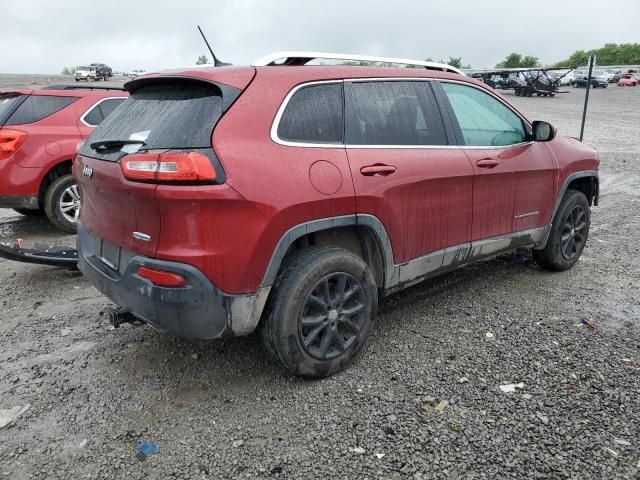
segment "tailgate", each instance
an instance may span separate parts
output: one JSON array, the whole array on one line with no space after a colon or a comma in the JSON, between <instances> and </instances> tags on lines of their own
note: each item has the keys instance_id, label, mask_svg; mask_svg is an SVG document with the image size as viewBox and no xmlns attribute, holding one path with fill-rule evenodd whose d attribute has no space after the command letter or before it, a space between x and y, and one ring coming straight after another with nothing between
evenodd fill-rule
<instances>
[{"instance_id":1,"label":"tailgate","mask_svg":"<svg viewBox=\"0 0 640 480\"><path fill-rule=\"evenodd\" d=\"M116 264L121 248L145 256L154 257L158 249L161 221L156 194L157 186L165 182L177 184L179 189L189 192L200 177L185 180L178 175L170 177L178 168L176 163L167 163L173 169L157 175L155 160L149 163L148 156L158 159L158 155L193 155L206 164L212 185L225 182L224 173L212 149L212 131L225 110L240 93L239 89L196 79L174 78L145 78L126 84L131 91L130 97L117 107L96 129L80 149L74 163L74 173L81 188L82 202L80 221L100 241L94 242L95 254L108 264ZM128 169L127 164L146 172L143 177L132 176L129 170L126 179L122 168ZM183 165L193 165L196 160L188 159Z\"/></svg>"},{"instance_id":2,"label":"tailgate","mask_svg":"<svg viewBox=\"0 0 640 480\"><path fill-rule=\"evenodd\" d=\"M127 181L124 177L119 163L101 160L78 155L74 163L74 174L81 188L82 202L80 221L90 232L99 237L105 242L101 256L117 266L116 257L119 253L117 249L121 247L139 254L154 257L157 248L160 231L160 218L158 206L155 196L156 184L151 184Z\"/></svg>"}]
</instances>

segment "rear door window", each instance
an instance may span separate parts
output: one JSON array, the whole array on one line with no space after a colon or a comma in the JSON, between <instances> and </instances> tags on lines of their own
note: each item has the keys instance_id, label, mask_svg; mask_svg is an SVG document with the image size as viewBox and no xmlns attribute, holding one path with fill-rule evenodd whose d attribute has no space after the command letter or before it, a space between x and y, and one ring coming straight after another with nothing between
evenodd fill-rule
<instances>
[{"instance_id":1,"label":"rear door window","mask_svg":"<svg viewBox=\"0 0 640 480\"><path fill-rule=\"evenodd\" d=\"M342 83L330 83L305 86L296 91L287 104L279 124L277 132L279 138L284 141L306 143L331 144L341 144L343 133L343 90Z\"/></svg>"},{"instance_id":2,"label":"rear door window","mask_svg":"<svg viewBox=\"0 0 640 480\"><path fill-rule=\"evenodd\" d=\"M97 152L89 146L93 143L102 141L139 140L145 143L139 146L139 150L203 148L211 148L211 139L213 128L222 114L222 99L220 89L215 85L186 80L167 83L152 84L140 88L132 93L130 97L124 101L113 115L108 116L96 129L80 151L81 155L113 160L119 159L126 151L114 151Z\"/></svg>"},{"instance_id":3,"label":"rear door window","mask_svg":"<svg viewBox=\"0 0 640 480\"><path fill-rule=\"evenodd\" d=\"M443 123L428 82L418 81L372 81L370 82L353 82L349 87L347 133L346 144L351 145L404 146L418 146L447 145L447 140Z\"/></svg>"},{"instance_id":4,"label":"rear door window","mask_svg":"<svg viewBox=\"0 0 640 480\"><path fill-rule=\"evenodd\" d=\"M474 87L454 83L442 82L441 84L453 109L456 118L462 133L465 145L472 146L507 146L522 143L526 138L526 132L522 119L504 104L492 96Z\"/></svg>"},{"instance_id":5,"label":"rear door window","mask_svg":"<svg viewBox=\"0 0 640 480\"><path fill-rule=\"evenodd\" d=\"M61 110L76 101L78 97L39 95L30 95L11 115L5 123L7 125L14 125L34 123L43 119Z\"/></svg>"},{"instance_id":6,"label":"rear door window","mask_svg":"<svg viewBox=\"0 0 640 480\"><path fill-rule=\"evenodd\" d=\"M102 100L86 113L83 117L83 121L90 126L94 127L98 125L118 106L126 99L124 98L113 98Z\"/></svg>"}]
</instances>

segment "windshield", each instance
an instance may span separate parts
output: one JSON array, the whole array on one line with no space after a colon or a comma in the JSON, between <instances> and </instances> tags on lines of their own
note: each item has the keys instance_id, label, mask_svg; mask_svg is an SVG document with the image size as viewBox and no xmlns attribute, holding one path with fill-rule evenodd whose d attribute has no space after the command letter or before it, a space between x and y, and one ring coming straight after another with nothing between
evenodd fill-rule
<instances>
[{"instance_id":1,"label":"windshield","mask_svg":"<svg viewBox=\"0 0 640 480\"><path fill-rule=\"evenodd\" d=\"M90 71L91 69L91 67L87 66L78 66L76 70L79 71Z\"/></svg>"},{"instance_id":2,"label":"windshield","mask_svg":"<svg viewBox=\"0 0 640 480\"><path fill-rule=\"evenodd\" d=\"M9 93L7 94L0 94L0 127L5 124L5 123L10 116L15 110L22 102L28 95L24 95L16 93Z\"/></svg>"},{"instance_id":3,"label":"windshield","mask_svg":"<svg viewBox=\"0 0 640 480\"><path fill-rule=\"evenodd\" d=\"M153 84L139 88L99 125L80 151L82 155L112 160L117 160L125 154L133 151L161 149L211 148L211 137L214 126L222 114L222 99L220 89L214 85L192 81L174 81L170 83ZM90 146L99 142L138 141L133 145L125 145L119 148L96 151Z\"/></svg>"}]
</instances>

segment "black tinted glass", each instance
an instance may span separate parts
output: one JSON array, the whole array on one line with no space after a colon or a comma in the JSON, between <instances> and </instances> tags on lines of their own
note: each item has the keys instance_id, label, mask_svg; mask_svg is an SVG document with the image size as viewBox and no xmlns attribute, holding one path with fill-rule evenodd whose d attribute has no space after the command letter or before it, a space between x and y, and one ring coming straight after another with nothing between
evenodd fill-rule
<instances>
[{"instance_id":1,"label":"black tinted glass","mask_svg":"<svg viewBox=\"0 0 640 480\"><path fill-rule=\"evenodd\" d=\"M351 100L349 104L350 112L347 133L347 145L446 145L447 141L443 124L427 82L411 81L379 81L377 82L354 82L351 86Z\"/></svg>"},{"instance_id":2,"label":"black tinted glass","mask_svg":"<svg viewBox=\"0 0 640 480\"><path fill-rule=\"evenodd\" d=\"M84 117L84 121L88 124L92 126L96 126L100 124L111 112L125 100L125 98L120 98L116 99L108 99L104 100L90 110L90 112Z\"/></svg>"},{"instance_id":3,"label":"black tinted glass","mask_svg":"<svg viewBox=\"0 0 640 480\"><path fill-rule=\"evenodd\" d=\"M123 102L124 102L125 98L120 98L116 99L109 99L105 100L99 104L103 117L105 118L109 115Z\"/></svg>"},{"instance_id":4,"label":"black tinted glass","mask_svg":"<svg viewBox=\"0 0 640 480\"><path fill-rule=\"evenodd\" d=\"M15 109L24 99L26 95L19 94L15 93L16 94L0 94L0 126L2 126L7 119Z\"/></svg>"},{"instance_id":5,"label":"black tinted glass","mask_svg":"<svg viewBox=\"0 0 640 480\"><path fill-rule=\"evenodd\" d=\"M125 140L141 140L145 142L141 149L161 149L210 148L213 128L222 114L222 101L220 89L214 85L188 81L145 86L137 90L111 115L106 118L96 129L80 151L84 155L117 160L124 153L114 152L98 153L89 147L93 143L102 141Z\"/></svg>"},{"instance_id":6,"label":"black tinted glass","mask_svg":"<svg viewBox=\"0 0 640 480\"><path fill-rule=\"evenodd\" d=\"M343 117L342 83L322 84L303 87L295 93L288 103L280 122L278 129L278 137L283 140L295 142L316 143L342 143Z\"/></svg>"},{"instance_id":7,"label":"black tinted glass","mask_svg":"<svg viewBox=\"0 0 640 480\"><path fill-rule=\"evenodd\" d=\"M100 124L104 118L101 110L99 105L91 109L91 111L84 117L84 121L88 124L92 126L96 126Z\"/></svg>"},{"instance_id":8,"label":"black tinted glass","mask_svg":"<svg viewBox=\"0 0 640 480\"><path fill-rule=\"evenodd\" d=\"M5 125L10 125L27 124L39 121L47 117L64 108L78 99L75 97L64 97L52 96L32 95L27 98L9 118Z\"/></svg>"}]
</instances>

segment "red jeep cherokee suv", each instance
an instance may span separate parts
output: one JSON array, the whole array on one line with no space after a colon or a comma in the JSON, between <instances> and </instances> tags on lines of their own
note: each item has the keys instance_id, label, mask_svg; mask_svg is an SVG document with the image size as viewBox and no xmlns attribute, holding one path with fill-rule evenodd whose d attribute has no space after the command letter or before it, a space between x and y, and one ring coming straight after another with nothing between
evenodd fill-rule
<instances>
[{"instance_id":1,"label":"red jeep cherokee suv","mask_svg":"<svg viewBox=\"0 0 640 480\"><path fill-rule=\"evenodd\" d=\"M75 232L80 199L75 181L71 174L72 161L79 143L86 139L99 123L129 95L121 89L99 88L52 85L39 90L24 90L0 93L0 208L12 208L24 215L37 215L44 211L54 225L67 232Z\"/></svg>"},{"instance_id":2,"label":"red jeep cherokee suv","mask_svg":"<svg viewBox=\"0 0 640 480\"><path fill-rule=\"evenodd\" d=\"M132 96L83 145L73 166L83 197L78 239L79 267L88 279L126 312L158 329L185 337L209 339L248 334L259 326L268 350L296 375L323 377L342 369L363 346L373 328L379 297L472 262L521 247L529 247L542 268L565 271L576 263L586 243L590 221L590 206L598 201L598 154L575 139L556 136L556 130L546 122L533 122L491 88L445 65L416 62L423 69L305 65L315 54L289 54L270 57L251 67L195 68L140 77L124 85Z\"/></svg>"}]
</instances>

